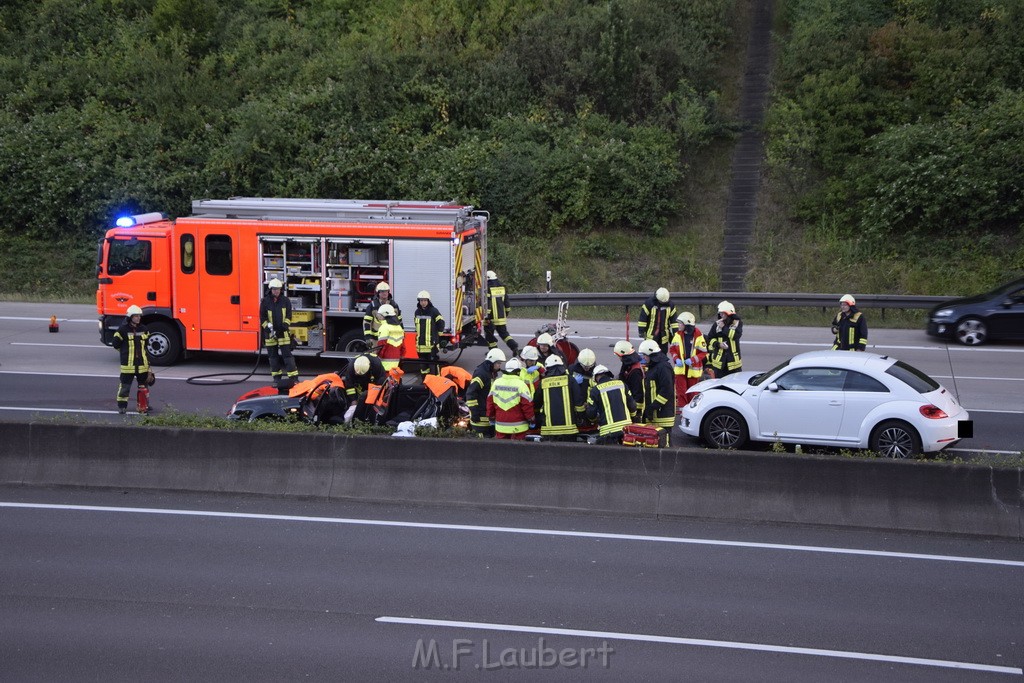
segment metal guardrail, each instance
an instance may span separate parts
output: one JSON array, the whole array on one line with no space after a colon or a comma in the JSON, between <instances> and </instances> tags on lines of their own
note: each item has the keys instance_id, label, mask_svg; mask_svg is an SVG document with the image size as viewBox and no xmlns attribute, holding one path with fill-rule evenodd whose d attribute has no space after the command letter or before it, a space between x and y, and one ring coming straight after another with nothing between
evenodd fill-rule
<instances>
[{"instance_id":1,"label":"metal guardrail","mask_svg":"<svg viewBox=\"0 0 1024 683\"><path fill-rule=\"evenodd\" d=\"M829 309L837 308L841 294L710 292L672 292L672 301L689 306L716 306L721 300L728 300L739 309L746 307L805 307ZM519 307L544 306L557 306L560 301L568 301L572 304L587 306L641 306L651 293L574 293L563 293L509 294L510 303ZM871 295L857 294L856 298L858 307L866 309L929 309L953 297L885 295Z\"/></svg>"}]
</instances>

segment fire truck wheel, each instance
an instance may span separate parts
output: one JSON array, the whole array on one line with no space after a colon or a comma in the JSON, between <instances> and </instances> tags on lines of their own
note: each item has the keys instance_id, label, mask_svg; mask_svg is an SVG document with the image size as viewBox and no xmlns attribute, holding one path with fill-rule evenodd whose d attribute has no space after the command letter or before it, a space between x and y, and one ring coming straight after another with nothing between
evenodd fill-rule
<instances>
[{"instance_id":1,"label":"fire truck wheel","mask_svg":"<svg viewBox=\"0 0 1024 683\"><path fill-rule=\"evenodd\" d=\"M361 353L365 352L370 349L365 340L362 329L358 328L349 331L342 335L335 344L335 350L340 352Z\"/></svg>"},{"instance_id":2,"label":"fire truck wheel","mask_svg":"<svg viewBox=\"0 0 1024 683\"><path fill-rule=\"evenodd\" d=\"M182 350L182 343L178 330L170 323L158 321L146 324L150 334L147 344L147 354L152 365L167 366L174 364L180 357Z\"/></svg>"}]
</instances>

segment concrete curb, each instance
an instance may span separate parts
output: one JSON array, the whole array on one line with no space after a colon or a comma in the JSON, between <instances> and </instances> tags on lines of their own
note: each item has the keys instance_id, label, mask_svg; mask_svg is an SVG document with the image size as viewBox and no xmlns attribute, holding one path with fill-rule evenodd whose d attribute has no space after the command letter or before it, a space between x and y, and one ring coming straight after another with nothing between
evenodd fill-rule
<instances>
[{"instance_id":1,"label":"concrete curb","mask_svg":"<svg viewBox=\"0 0 1024 683\"><path fill-rule=\"evenodd\" d=\"M367 501L505 507L806 524L1024 538L1024 477L1021 469L998 469L986 466L799 456L741 452L727 453L698 449L636 449L553 443L529 444L473 440L399 439L384 437L82 425L0 423L0 483L243 493Z\"/></svg>"}]
</instances>

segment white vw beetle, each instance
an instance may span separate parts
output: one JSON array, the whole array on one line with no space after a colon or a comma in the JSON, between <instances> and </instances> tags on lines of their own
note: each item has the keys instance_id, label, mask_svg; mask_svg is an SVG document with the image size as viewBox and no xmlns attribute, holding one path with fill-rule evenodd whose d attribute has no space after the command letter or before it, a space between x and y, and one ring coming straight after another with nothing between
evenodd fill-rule
<instances>
[{"instance_id":1,"label":"white vw beetle","mask_svg":"<svg viewBox=\"0 0 1024 683\"><path fill-rule=\"evenodd\" d=\"M740 449L750 440L869 449L885 456L902 458L925 452L936 452L972 435L973 426L968 413L947 390L929 376L901 361L871 353L843 351L815 351L797 355L765 373L742 372L696 384L690 391L699 393L683 408L679 428L684 434L701 437L710 447Z\"/></svg>"}]
</instances>

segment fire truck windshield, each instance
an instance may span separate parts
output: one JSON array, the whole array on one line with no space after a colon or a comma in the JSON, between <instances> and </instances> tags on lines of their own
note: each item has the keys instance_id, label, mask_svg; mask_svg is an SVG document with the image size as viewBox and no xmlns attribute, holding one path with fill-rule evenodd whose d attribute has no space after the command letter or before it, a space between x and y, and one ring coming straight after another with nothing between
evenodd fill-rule
<instances>
[{"instance_id":1,"label":"fire truck windshield","mask_svg":"<svg viewBox=\"0 0 1024 683\"><path fill-rule=\"evenodd\" d=\"M132 240L109 240L109 246L107 260L107 274L112 275L121 275L134 270L150 270L152 266L151 249L151 242L147 240L130 239Z\"/></svg>"}]
</instances>

